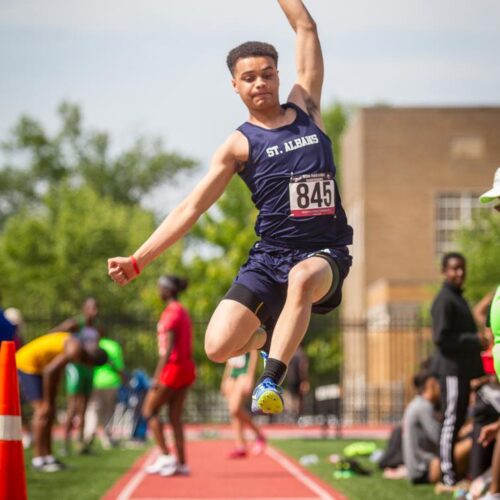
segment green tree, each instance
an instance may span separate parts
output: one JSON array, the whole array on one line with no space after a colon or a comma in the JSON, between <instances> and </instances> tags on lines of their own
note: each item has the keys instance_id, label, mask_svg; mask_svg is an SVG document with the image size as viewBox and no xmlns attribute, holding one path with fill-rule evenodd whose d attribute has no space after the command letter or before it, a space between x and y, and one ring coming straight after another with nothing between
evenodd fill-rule
<instances>
[{"instance_id":1,"label":"green tree","mask_svg":"<svg viewBox=\"0 0 500 500\"><path fill-rule=\"evenodd\" d=\"M159 184L166 181L173 183L178 172L193 168L197 165L193 160L165 150L160 139L147 140L143 138L137 140L131 148L115 155L111 153L109 134L84 129L81 112L77 106L64 102L59 108L58 113L60 122L59 129L54 135L50 135L38 121L28 116L23 116L14 127L9 138L2 145L4 163L0 171L0 228L8 217L26 205L37 206L49 188L63 182L68 182L72 185L86 185L91 187L101 196L109 197L118 202L128 204L138 203L143 197Z\"/></svg>"},{"instance_id":2,"label":"green tree","mask_svg":"<svg viewBox=\"0 0 500 500\"><path fill-rule=\"evenodd\" d=\"M341 159L341 138L348 122L348 111L345 105L338 102L336 102L324 110L322 114L322 118L325 126L326 132L332 141L334 153L336 160L340 165Z\"/></svg>"},{"instance_id":3,"label":"green tree","mask_svg":"<svg viewBox=\"0 0 500 500\"><path fill-rule=\"evenodd\" d=\"M341 145L342 143L342 136L346 129L350 118L355 108L354 107L345 105L339 102L335 102L324 110L322 114L323 122L325 126L326 133L331 140L337 169L337 181L340 185L341 179L342 151Z\"/></svg>"},{"instance_id":4,"label":"green tree","mask_svg":"<svg viewBox=\"0 0 500 500\"><path fill-rule=\"evenodd\" d=\"M0 237L0 257L2 277L2 288L9 303L14 304L29 312L64 313L73 313L79 309L83 296L94 295L98 297L103 310L123 310L132 315L154 310L155 302L147 299L151 290L155 290L156 277L165 265L164 259L160 259L146 270L141 278L124 288L117 287L106 275L106 261L109 256L130 253L148 236L155 226L153 214L139 207L125 204L101 196L89 187L73 188L64 183L51 189L41 200L41 206L36 210L25 209L10 217ZM171 252L171 259L180 255L176 246Z\"/></svg>"},{"instance_id":5,"label":"green tree","mask_svg":"<svg viewBox=\"0 0 500 500\"><path fill-rule=\"evenodd\" d=\"M472 224L462 229L458 236L459 247L467 259L467 296L473 301L477 301L488 292L497 287L500 282L500 215L492 209L485 209L478 210L474 215Z\"/></svg>"},{"instance_id":6,"label":"green tree","mask_svg":"<svg viewBox=\"0 0 500 500\"><path fill-rule=\"evenodd\" d=\"M126 309L129 313L156 310L160 307L154 282L160 270L179 267L182 244L177 245L169 254L169 260L162 258L147 270L143 279L122 290L112 284L106 273L106 258L135 250L155 227L154 214L140 207L140 200L161 182L174 183L177 175L196 166L195 161L165 150L159 140L138 139L133 146L121 152L111 152L109 135L84 128L80 108L64 102L58 109L59 125L52 135L38 121L28 116L21 117L12 130L8 139L2 143L2 166L0 170L0 270L2 274L2 289L6 300L23 308L35 308L53 312L78 308L84 295L99 294L104 307Z\"/></svg>"}]
</instances>

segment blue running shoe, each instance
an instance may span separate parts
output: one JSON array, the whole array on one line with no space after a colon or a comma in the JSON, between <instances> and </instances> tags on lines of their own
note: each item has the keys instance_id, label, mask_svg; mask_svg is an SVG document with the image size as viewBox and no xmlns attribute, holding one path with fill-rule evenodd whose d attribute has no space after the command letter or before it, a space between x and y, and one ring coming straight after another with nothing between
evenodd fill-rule
<instances>
[{"instance_id":1,"label":"blue running shoe","mask_svg":"<svg viewBox=\"0 0 500 500\"><path fill-rule=\"evenodd\" d=\"M276 414L282 413L284 408L284 403L282 395L283 390L279 385L275 384L271 378L265 378L262 382L255 387L252 396L252 403L251 410L253 413Z\"/></svg>"}]
</instances>

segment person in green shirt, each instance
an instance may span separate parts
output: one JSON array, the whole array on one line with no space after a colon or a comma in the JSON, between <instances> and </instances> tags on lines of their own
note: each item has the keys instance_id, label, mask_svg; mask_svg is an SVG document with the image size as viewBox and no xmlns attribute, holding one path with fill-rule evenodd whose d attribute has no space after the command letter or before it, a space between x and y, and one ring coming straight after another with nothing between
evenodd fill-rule
<instances>
[{"instance_id":1,"label":"person in green shirt","mask_svg":"<svg viewBox=\"0 0 500 500\"><path fill-rule=\"evenodd\" d=\"M500 284L496 290L491 303L489 317L489 325L493 334L494 340L493 354L494 360L495 370L500 381ZM500 167L498 167L494 176L493 187L480 196L480 203L494 203L493 208L500 213Z\"/></svg>"},{"instance_id":2,"label":"person in green shirt","mask_svg":"<svg viewBox=\"0 0 500 500\"><path fill-rule=\"evenodd\" d=\"M494 341L493 354L495 370L498 378L500 381L500 285L499 285L494 295L490 310L490 314L489 321L491 330L494 336Z\"/></svg>"},{"instance_id":3,"label":"person in green shirt","mask_svg":"<svg viewBox=\"0 0 500 500\"><path fill-rule=\"evenodd\" d=\"M86 410L90 396L92 392L93 368L80 363L69 363L66 367L66 382L67 404L66 418L64 426L64 455L71 455L73 429L77 429L77 448L80 453L86 453L83 436L84 432ZM99 309L97 300L93 297L88 297L84 300L80 315L68 318L51 330L52 332L59 331L70 332L86 345L96 347L102 331L98 321Z\"/></svg>"},{"instance_id":4,"label":"person in green shirt","mask_svg":"<svg viewBox=\"0 0 500 500\"><path fill-rule=\"evenodd\" d=\"M97 435L98 431L98 426L101 425L103 429L100 439L103 448L108 449L113 446L116 442L113 437L112 420L118 397L118 391L124 379L124 361L122 348L118 342L109 338L101 338L99 341L99 347L105 351L108 357L108 361L102 366L95 369L93 375L93 391L87 408L85 418L84 441L88 450Z\"/></svg>"},{"instance_id":5,"label":"person in green shirt","mask_svg":"<svg viewBox=\"0 0 500 500\"><path fill-rule=\"evenodd\" d=\"M488 493L480 499L487 500L500 500L500 420L487 425L482 428L479 440L484 446L496 439L491 468L492 474L492 481ZM500 284L494 294L491 304L488 320L494 339L494 346L492 351L495 370L498 378L500 381ZM500 212L500 168L497 168L494 178L492 189L482 194L480 198L481 203L486 203L495 202L494 209Z\"/></svg>"}]
</instances>

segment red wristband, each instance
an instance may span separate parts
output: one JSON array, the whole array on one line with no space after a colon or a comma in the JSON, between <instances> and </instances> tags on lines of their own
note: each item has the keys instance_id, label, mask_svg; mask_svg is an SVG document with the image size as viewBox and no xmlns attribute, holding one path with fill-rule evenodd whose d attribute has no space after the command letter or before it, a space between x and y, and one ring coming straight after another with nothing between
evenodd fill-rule
<instances>
[{"instance_id":1,"label":"red wristband","mask_svg":"<svg viewBox=\"0 0 500 500\"><path fill-rule=\"evenodd\" d=\"M131 254L130 259L132 263L133 268L137 275L138 275L142 272L141 271L138 265L136 258L132 255Z\"/></svg>"}]
</instances>

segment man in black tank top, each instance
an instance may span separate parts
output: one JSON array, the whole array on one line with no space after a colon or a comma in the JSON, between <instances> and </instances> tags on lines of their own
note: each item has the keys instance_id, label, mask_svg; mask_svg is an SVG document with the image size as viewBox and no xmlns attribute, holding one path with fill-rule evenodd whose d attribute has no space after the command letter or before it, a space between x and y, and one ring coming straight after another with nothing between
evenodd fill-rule
<instances>
[{"instance_id":1,"label":"man in black tank top","mask_svg":"<svg viewBox=\"0 0 500 500\"><path fill-rule=\"evenodd\" d=\"M281 106L279 98L278 54L272 45L259 42L247 42L230 51L226 60L232 76L233 88L248 109L248 120L219 147L213 158L210 170L193 191L174 209L141 247L131 257L117 257L108 260L108 275L121 286L136 278L144 267L188 232L198 219L222 194L235 173L240 174L250 190L259 212L255 233L261 238L250 251L249 259L241 269L233 285L212 315L205 335L205 350L211 361L220 362L255 349L270 350L264 372L253 393L252 409L257 412L278 413L283 412L282 383L289 362L305 334L312 312L327 313L340 304L342 283L348 273L352 261L346 246L352 243L352 229L348 224L335 180L335 168L330 143L324 131L320 108L323 79L323 59L315 22L301 0L277 0L296 34L296 61L297 77L285 105Z\"/></svg>"}]
</instances>

